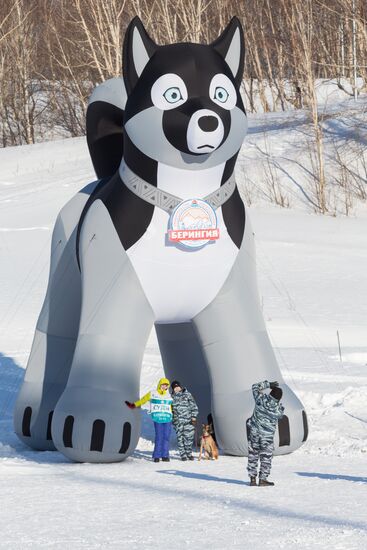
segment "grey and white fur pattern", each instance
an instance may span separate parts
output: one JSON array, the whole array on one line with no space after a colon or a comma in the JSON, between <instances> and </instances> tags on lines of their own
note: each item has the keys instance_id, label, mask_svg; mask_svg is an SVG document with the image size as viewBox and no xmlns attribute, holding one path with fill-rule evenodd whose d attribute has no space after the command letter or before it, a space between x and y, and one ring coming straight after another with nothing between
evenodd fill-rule
<instances>
[{"instance_id":1,"label":"grey and white fur pattern","mask_svg":"<svg viewBox=\"0 0 367 550\"><path fill-rule=\"evenodd\" d=\"M251 386L258 379L276 379L281 383L286 414L275 437L276 454L283 454L296 449L307 436L307 420L301 403L283 381L264 324L257 292L253 235L238 189L216 212L221 239L194 250L185 250L166 241L168 214L131 192L124 184L124 173L129 170L148 183L183 199L201 198L222 186L233 173L237 156L247 129L247 119L239 91L244 63L243 31L239 21L235 17L217 40L210 45L192 44L157 45L151 40L139 19L135 17L127 30L124 46L124 78L107 81L94 91L87 111L88 144L99 181L84 189L64 207L55 225L49 286L38 324L24 382L17 401L14 420L16 433L26 444L39 449L57 449L75 461L102 462L122 461L134 451L140 435L140 412L126 408L124 400L133 401L139 397L140 374L145 345L153 323L156 330L166 376L182 380L191 390L199 407L201 420L213 419L217 441L224 452L236 455L247 455L246 421L252 410Z\"/></svg>"},{"instance_id":2,"label":"grey and white fur pattern","mask_svg":"<svg viewBox=\"0 0 367 550\"><path fill-rule=\"evenodd\" d=\"M257 427L248 420L248 461L247 470L250 478L259 476L259 480L266 480L270 474L272 465L272 461L274 449L274 444L273 437L266 437L261 435Z\"/></svg>"}]
</instances>

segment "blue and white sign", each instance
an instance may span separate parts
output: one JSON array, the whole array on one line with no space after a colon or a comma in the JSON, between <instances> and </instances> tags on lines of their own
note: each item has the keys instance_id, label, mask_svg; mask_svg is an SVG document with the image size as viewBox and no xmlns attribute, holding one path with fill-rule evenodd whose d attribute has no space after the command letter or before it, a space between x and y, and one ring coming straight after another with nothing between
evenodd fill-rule
<instances>
[{"instance_id":1,"label":"blue and white sign","mask_svg":"<svg viewBox=\"0 0 367 550\"><path fill-rule=\"evenodd\" d=\"M170 395L162 395L158 392L152 392L150 402L150 414L153 421L159 423L166 423L172 421L172 408L171 406L173 401Z\"/></svg>"}]
</instances>

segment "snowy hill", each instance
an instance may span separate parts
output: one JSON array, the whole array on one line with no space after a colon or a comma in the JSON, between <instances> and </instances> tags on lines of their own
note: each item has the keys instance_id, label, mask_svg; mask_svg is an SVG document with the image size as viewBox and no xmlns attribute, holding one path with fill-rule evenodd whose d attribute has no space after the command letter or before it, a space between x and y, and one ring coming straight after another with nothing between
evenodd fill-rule
<instances>
[{"instance_id":1,"label":"snowy hill","mask_svg":"<svg viewBox=\"0 0 367 550\"><path fill-rule=\"evenodd\" d=\"M0 549L124 548L131 544L160 548L168 544L180 549L198 545L210 548L262 548L268 544L283 548L332 548L350 549L367 547L366 496L367 400L367 251L366 208L362 201L355 200L351 217L314 215L304 175L307 164L307 137L309 129L303 112L250 116L248 137L242 151L238 177L243 195L252 203L249 210L256 237L259 287L268 330L286 381L304 402L310 421L310 438L298 452L274 459L275 489L248 488L244 459L221 456L218 463L206 462L181 463L175 450L170 464L151 464L152 434L150 420L144 416L142 437L135 455L122 464L105 465L73 464L59 453L37 453L23 446L12 432L11 413L32 341L34 328L43 299L48 275L51 232L58 211L72 195L94 177L84 138L0 150L0 478L3 506L0 518ZM352 101L330 107L325 143L328 170L332 170L334 144L353 137L362 144L363 133L356 129L363 119L363 107L358 111ZM280 181L293 208L286 209L269 204L267 182L263 179L264 153L283 169ZM144 358L142 391L148 389L163 372L155 335L151 335ZM340 338L342 357L339 357L337 330ZM338 214L344 200L338 196Z\"/></svg>"}]
</instances>

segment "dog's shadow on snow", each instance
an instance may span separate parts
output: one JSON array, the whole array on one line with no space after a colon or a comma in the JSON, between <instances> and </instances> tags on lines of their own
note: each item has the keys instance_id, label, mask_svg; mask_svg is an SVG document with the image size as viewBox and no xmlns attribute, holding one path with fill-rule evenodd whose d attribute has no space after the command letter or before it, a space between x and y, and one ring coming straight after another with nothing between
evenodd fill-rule
<instances>
[{"instance_id":1,"label":"dog's shadow on snow","mask_svg":"<svg viewBox=\"0 0 367 550\"><path fill-rule=\"evenodd\" d=\"M339 480L363 483L367 483L367 477L352 476L339 474L318 473L316 472L295 472L297 475L305 477L312 477L329 480Z\"/></svg>"},{"instance_id":2,"label":"dog's shadow on snow","mask_svg":"<svg viewBox=\"0 0 367 550\"><path fill-rule=\"evenodd\" d=\"M206 481L222 482L223 483L239 485L248 485L248 483L244 481L235 479L228 478L224 478L210 475L184 471L176 470L170 469L172 470L161 470L156 473L162 474L178 476L186 478L196 479Z\"/></svg>"}]
</instances>

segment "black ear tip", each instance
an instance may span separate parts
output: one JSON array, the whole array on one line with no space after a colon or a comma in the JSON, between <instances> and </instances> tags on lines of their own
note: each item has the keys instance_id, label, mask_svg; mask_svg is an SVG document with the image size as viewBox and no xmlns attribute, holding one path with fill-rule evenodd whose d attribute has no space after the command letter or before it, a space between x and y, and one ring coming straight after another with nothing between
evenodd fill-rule
<instances>
[{"instance_id":1,"label":"black ear tip","mask_svg":"<svg viewBox=\"0 0 367 550\"><path fill-rule=\"evenodd\" d=\"M230 21L230 25L231 24L241 25L241 23L238 17L237 16L233 16Z\"/></svg>"},{"instance_id":2,"label":"black ear tip","mask_svg":"<svg viewBox=\"0 0 367 550\"><path fill-rule=\"evenodd\" d=\"M243 33L243 25L241 21L237 16L233 16L229 24L229 26L237 28L240 30L240 33Z\"/></svg>"},{"instance_id":3,"label":"black ear tip","mask_svg":"<svg viewBox=\"0 0 367 550\"><path fill-rule=\"evenodd\" d=\"M139 25L143 26L143 24L139 16L138 17L137 15L133 17L129 24L129 26L137 26Z\"/></svg>"},{"instance_id":4,"label":"black ear tip","mask_svg":"<svg viewBox=\"0 0 367 550\"><path fill-rule=\"evenodd\" d=\"M135 15L133 18L130 22L126 30L125 39L125 40L132 36L135 29L139 32L140 35L146 43L150 43L152 48L156 47L156 45L154 41L153 41L139 16Z\"/></svg>"},{"instance_id":5,"label":"black ear tip","mask_svg":"<svg viewBox=\"0 0 367 550\"><path fill-rule=\"evenodd\" d=\"M155 42L151 39L139 17L135 16L130 22L127 28L124 39L123 48L123 71L126 90L127 94L130 95L138 80L142 71L149 60L154 54L157 49Z\"/></svg>"},{"instance_id":6,"label":"black ear tip","mask_svg":"<svg viewBox=\"0 0 367 550\"><path fill-rule=\"evenodd\" d=\"M244 34L243 25L240 19L236 16L232 17L232 18L223 32L223 34L227 34L227 36L232 36L232 38L237 30L238 30L240 35L240 40L244 42Z\"/></svg>"},{"instance_id":7,"label":"black ear tip","mask_svg":"<svg viewBox=\"0 0 367 550\"><path fill-rule=\"evenodd\" d=\"M140 32L141 35L147 35L147 32L143 23L139 16L135 15L131 20L127 27L125 36L131 33L136 29Z\"/></svg>"},{"instance_id":8,"label":"black ear tip","mask_svg":"<svg viewBox=\"0 0 367 550\"><path fill-rule=\"evenodd\" d=\"M227 41L232 39L237 29L239 30L240 36L242 43L244 39L244 35L243 26L241 20L237 16L233 16L222 32L218 38L211 43L211 46L216 47L220 46L223 41Z\"/></svg>"},{"instance_id":9,"label":"black ear tip","mask_svg":"<svg viewBox=\"0 0 367 550\"><path fill-rule=\"evenodd\" d=\"M242 28L243 26L241 21L238 16L233 16L228 23L225 28L225 30L229 30L235 28L233 27L237 27Z\"/></svg>"}]
</instances>

